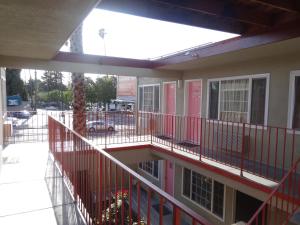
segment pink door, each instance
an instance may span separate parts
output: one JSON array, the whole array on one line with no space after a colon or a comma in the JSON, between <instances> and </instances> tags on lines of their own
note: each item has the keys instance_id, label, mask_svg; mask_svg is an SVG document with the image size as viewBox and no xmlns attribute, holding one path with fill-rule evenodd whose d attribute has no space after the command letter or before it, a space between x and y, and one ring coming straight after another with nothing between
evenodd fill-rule
<instances>
[{"instance_id":1,"label":"pink door","mask_svg":"<svg viewBox=\"0 0 300 225\"><path fill-rule=\"evenodd\" d=\"M165 192L166 192L172 196L174 195L174 163L171 161L166 160L165 163Z\"/></svg>"},{"instance_id":2,"label":"pink door","mask_svg":"<svg viewBox=\"0 0 300 225\"><path fill-rule=\"evenodd\" d=\"M186 115L187 115L186 119L187 129L187 140L188 140L195 143L199 143L200 136L201 122L200 118L202 95L202 82L203 81L200 80L196 81L188 81L186 91L188 92L186 93L187 99L187 110Z\"/></svg>"},{"instance_id":3,"label":"pink door","mask_svg":"<svg viewBox=\"0 0 300 225\"><path fill-rule=\"evenodd\" d=\"M164 135L168 136L169 137L174 137L175 125L175 119L174 115L176 114L176 83L168 83L164 84L164 101L165 105L164 126ZM174 179L174 166L172 162L173 161L167 161L166 159L165 164L165 191L171 195L173 195Z\"/></svg>"},{"instance_id":4,"label":"pink door","mask_svg":"<svg viewBox=\"0 0 300 225\"><path fill-rule=\"evenodd\" d=\"M173 135L173 132L175 129L174 125L175 121L174 115L176 114L176 87L175 83L167 83L165 84L164 85L164 100L165 106L164 125L164 135L170 137L174 136ZM172 122L173 120L173 124Z\"/></svg>"}]
</instances>

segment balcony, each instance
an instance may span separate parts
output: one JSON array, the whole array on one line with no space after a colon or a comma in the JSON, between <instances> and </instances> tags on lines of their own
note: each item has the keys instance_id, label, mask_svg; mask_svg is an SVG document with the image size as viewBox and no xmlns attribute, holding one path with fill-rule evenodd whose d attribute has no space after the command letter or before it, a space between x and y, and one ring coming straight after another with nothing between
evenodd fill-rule
<instances>
[{"instance_id":1,"label":"balcony","mask_svg":"<svg viewBox=\"0 0 300 225\"><path fill-rule=\"evenodd\" d=\"M127 151L131 149L147 149L181 159L236 180L260 189L268 195L264 203L248 224L260 224L261 218L265 221L279 221L278 225L283 224L299 209L299 192L297 188L299 181L299 163L297 150L299 143L295 131L284 128L225 122L208 120L204 118L198 118L147 113L140 113L136 116L129 113L90 113L86 115L87 121L101 121L102 125L91 130L88 124L86 137L81 136L72 130L72 114L64 113L58 113L52 117L42 126L48 126L49 143L52 159L60 177L63 177L70 194L88 224L209 224L208 221L142 177L110 154L115 151ZM169 217L165 216L165 210L169 210ZM22 138L26 141L26 131ZM276 214L268 213L275 210ZM22 133L21 128L18 133Z\"/></svg>"},{"instance_id":2,"label":"balcony","mask_svg":"<svg viewBox=\"0 0 300 225\"><path fill-rule=\"evenodd\" d=\"M283 177L300 156L297 150L300 146L300 140L297 135L295 130L286 128L219 121L196 117L177 116L153 113L139 113L135 115L131 113L95 113L89 112L86 116L88 122L87 129L86 138L99 147L113 151L115 149L119 150L123 148L137 146L148 146L157 151L161 151L179 157L190 158L215 167L225 170L229 170L233 173L251 179L258 179L257 182L266 182L267 185L276 185ZM68 127L72 127L72 114L65 114L59 119L65 123ZM96 122L101 122L103 125L91 125L91 121Z\"/></svg>"}]
</instances>

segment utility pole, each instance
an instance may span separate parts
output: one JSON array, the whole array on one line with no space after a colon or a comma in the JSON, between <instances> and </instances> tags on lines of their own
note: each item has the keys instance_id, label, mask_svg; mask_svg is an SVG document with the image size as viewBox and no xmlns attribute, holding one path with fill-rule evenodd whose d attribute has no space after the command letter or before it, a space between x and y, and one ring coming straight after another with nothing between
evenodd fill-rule
<instances>
[{"instance_id":1,"label":"utility pole","mask_svg":"<svg viewBox=\"0 0 300 225\"><path fill-rule=\"evenodd\" d=\"M104 28L100 28L102 29L99 29L99 35L103 40L103 46L104 52L104 56L106 56L106 48L105 39L105 35L108 33L106 33Z\"/></svg>"}]
</instances>

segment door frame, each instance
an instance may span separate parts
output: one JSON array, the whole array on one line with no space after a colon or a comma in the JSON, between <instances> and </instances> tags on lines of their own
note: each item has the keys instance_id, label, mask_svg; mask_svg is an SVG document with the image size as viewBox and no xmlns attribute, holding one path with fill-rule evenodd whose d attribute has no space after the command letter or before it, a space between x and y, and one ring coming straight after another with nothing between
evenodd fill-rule
<instances>
[{"instance_id":1,"label":"door frame","mask_svg":"<svg viewBox=\"0 0 300 225\"><path fill-rule=\"evenodd\" d=\"M198 81L202 82L201 83L201 96L199 113L199 117L201 118L202 116L202 109L203 93L203 80L199 78L195 79L192 79L184 80L184 110L183 115L187 116L188 110L187 111L188 103L188 99L187 86L189 82Z\"/></svg>"},{"instance_id":2,"label":"door frame","mask_svg":"<svg viewBox=\"0 0 300 225\"><path fill-rule=\"evenodd\" d=\"M164 183L163 181L164 185L164 188L165 192L166 192L172 196L176 195L175 194L175 161L173 160L169 160L165 159L164 164ZM167 172L168 169L169 171L169 166L171 162L172 166L172 193L168 193L167 189L168 185L168 182L166 182Z\"/></svg>"},{"instance_id":3,"label":"door frame","mask_svg":"<svg viewBox=\"0 0 300 225\"><path fill-rule=\"evenodd\" d=\"M177 81L165 81L167 82L163 82L162 99L162 113L166 113L165 95L165 84L175 84L175 113L174 115L178 114L177 113L177 95L176 97L177 93Z\"/></svg>"},{"instance_id":4,"label":"door frame","mask_svg":"<svg viewBox=\"0 0 300 225\"><path fill-rule=\"evenodd\" d=\"M161 112L164 114L166 114L166 105L165 96L166 98L165 93L165 85L170 84L175 84L175 107L174 105L175 109L175 113L174 116L176 116L177 110L177 96L176 98L177 92L177 81L165 81L167 82L163 82L162 87L162 108ZM176 130L175 123L176 125L176 121L174 120L173 124L173 128L172 133L174 134ZM163 124L162 129L164 130L165 123L163 121Z\"/></svg>"}]
</instances>

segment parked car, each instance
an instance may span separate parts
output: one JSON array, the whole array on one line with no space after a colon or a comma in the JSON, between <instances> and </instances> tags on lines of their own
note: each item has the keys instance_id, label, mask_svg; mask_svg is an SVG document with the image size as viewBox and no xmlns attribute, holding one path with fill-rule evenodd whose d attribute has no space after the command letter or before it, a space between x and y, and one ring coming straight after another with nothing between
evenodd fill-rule
<instances>
[{"instance_id":1,"label":"parked car","mask_svg":"<svg viewBox=\"0 0 300 225\"><path fill-rule=\"evenodd\" d=\"M115 130L114 123L111 121L107 121L105 126L105 121L103 120L100 120L96 121L91 121L87 122L87 130L90 132L103 131L107 130L108 131L113 131Z\"/></svg>"},{"instance_id":2,"label":"parked car","mask_svg":"<svg viewBox=\"0 0 300 225\"><path fill-rule=\"evenodd\" d=\"M49 106L45 107L45 110L58 110L58 108L54 106Z\"/></svg>"},{"instance_id":3,"label":"parked car","mask_svg":"<svg viewBox=\"0 0 300 225\"><path fill-rule=\"evenodd\" d=\"M31 115L30 112L29 112L25 110L21 111L15 112L12 112L12 117L26 119L30 118Z\"/></svg>"}]
</instances>

